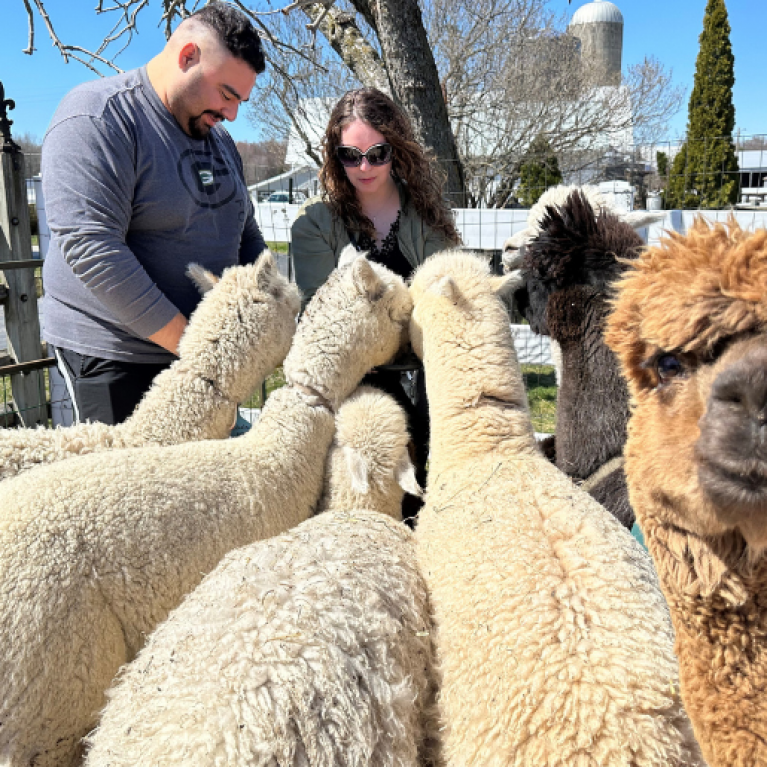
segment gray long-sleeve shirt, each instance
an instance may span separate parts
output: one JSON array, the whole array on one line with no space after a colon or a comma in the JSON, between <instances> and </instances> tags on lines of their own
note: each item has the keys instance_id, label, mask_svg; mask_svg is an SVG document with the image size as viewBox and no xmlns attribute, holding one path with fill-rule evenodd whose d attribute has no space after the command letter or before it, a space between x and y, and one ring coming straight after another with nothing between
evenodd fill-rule
<instances>
[{"instance_id":1,"label":"gray long-sleeve shirt","mask_svg":"<svg viewBox=\"0 0 767 767\"><path fill-rule=\"evenodd\" d=\"M143 68L79 86L67 95L57 109L43 143L42 174L46 211L52 236L43 271L45 291L45 339L54 345L97 357L146 363L165 362L173 355L146 339L167 324L178 311L188 317L201 298L184 270L194 260L219 275L226 266L254 261L265 247L244 180L241 161L233 140L220 124L202 141L187 136L164 106Z\"/></svg>"}]
</instances>

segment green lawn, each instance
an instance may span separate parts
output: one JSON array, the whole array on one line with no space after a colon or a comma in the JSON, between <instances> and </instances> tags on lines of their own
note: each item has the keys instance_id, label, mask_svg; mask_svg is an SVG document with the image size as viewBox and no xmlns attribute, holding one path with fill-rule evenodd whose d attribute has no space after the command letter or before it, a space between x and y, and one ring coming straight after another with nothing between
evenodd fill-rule
<instances>
[{"instance_id":1,"label":"green lawn","mask_svg":"<svg viewBox=\"0 0 767 767\"><path fill-rule=\"evenodd\" d=\"M283 368L281 366L268 376L265 382L266 394L267 397L274 391L285 385L285 380ZM256 391L248 401L241 404L245 408L250 408L259 409L263 407L263 386Z\"/></svg>"},{"instance_id":2,"label":"green lawn","mask_svg":"<svg viewBox=\"0 0 767 767\"><path fill-rule=\"evenodd\" d=\"M288 242L267 242L266 244L269 249L274 253L288 254Z\"/></svg>"},{"instance_id":3,"label":"green lawn","mask_svg":"<svg viewBox=\"0 0 767 767\"><path fill-rule=\"evenodd\" d=\"M554 367L547 365L521 365L533 423L536 432L554 433L556 426L556 403L557 391Z\"/></svg>"}]
</instances>

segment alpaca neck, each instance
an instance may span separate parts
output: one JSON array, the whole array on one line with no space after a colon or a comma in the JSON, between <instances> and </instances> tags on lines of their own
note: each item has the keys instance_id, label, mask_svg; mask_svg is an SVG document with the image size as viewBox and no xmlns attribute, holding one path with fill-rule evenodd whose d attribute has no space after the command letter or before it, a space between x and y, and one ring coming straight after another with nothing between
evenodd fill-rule
<instances>
[{"instance_id":1,"label":"alpaca neck","mask_svg":"<svg viewBox=\"0 0 767 767\"><path fill-rule=\"evenodd\" d=\"M556 461L559 469L571 476L583 479L589 476L612 458L621 454L626 440L626 430L629 413L627 387L620 373L616 357L602 339L603 311L588 312L588 318L577 337L561 340L563 367L562 378L557 397Z\"/></svg>"},{"instance_id":2,"label":"alpaca neck","mask_svg":"<svg viewBox=\"0 0 767 767\"><path fill-rule=\"evenodd\" d=\"M315 503L321 491L325 460L335 431L335 421L333 412L299 387L288 385L273 392L267 400L258 420L250 430L233 441L249 454L268 454L269 472L283 482L317 483ZM258 476L242 478L245 484L252 482L257 486L263 481L263 472Z\"/></svg>"},{"instance_id":3,"label":"alpaca neck","mask_svg":"<svg viewBox=\"0 0 767 767\"><path fill-rule=\"evenodd\" d=\"M344 356L348 359L341 359L341 355L334 357L323 352L302 350L298 364L289 356L285 362L283 368L288 385L299 387L315 396L320 404L325 403L335 410L353 391L373 365L369 362L369 355L359 347L353 347Z\"/></svg>"},{"instance_id":4,"label":"alpaca neck","mask_svg":"<svg viewBox=\"0 0 767 767\"><path fill-rule=\"evenodd\" d=\"M236 416L236 404L219 392L215 387L190 368L183 370L183 361L177 361L167 370L162 372L127 421L117 428L118 438L130 442L154 443L166 445L201 439L220 439L229 435Z\"/></svg>"},{"instance_id":5,"label":"alpaca neck","mask_svg":"<svg viewBox=\"0 0 767 767\"><path fill-rule=\"evenodd\" d=\"M431 415L431 464L507 452L512 455L527 451L537 452L522 375L517 359L506 313L501 307L494 321L478 321L452 327L439 323L433 328L424 327L424 361L427 393Z\"/></svg>"},{"instance_id":6,"label":"alpaca neck","mask_svg":"<svg viewBox=\"0 0 767 767\"><path fill-rule=\"evenodd\" d=\"M644 518L643 528L648 546L655 562L675 629L682 695L704 755L709 764L744 767L767 762L767 743L764 738L763 670L767 665L767 616L763 608L763 585L767 579L767 561L763 556L751 563L739 532L704 539L688 536L678 529ZM737 751L732 751L731 743L738 743Z\"/></svg>"}]
</instances>

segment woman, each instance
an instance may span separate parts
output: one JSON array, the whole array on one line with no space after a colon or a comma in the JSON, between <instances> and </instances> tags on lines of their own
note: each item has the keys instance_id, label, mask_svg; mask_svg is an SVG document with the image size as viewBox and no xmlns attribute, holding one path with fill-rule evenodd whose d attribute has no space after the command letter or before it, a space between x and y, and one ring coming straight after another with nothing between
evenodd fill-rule
<instances>
[{"instance_id":1,"label":"woman","mask_svg":"<svg viewBox=\"0 0 767 767\"><path fill-rule=\"evenodd\" d=\"M460 240L452 215L442 196L441 172L416 141L408 116L388 96L373 88L363 88L346 93L332 110L323 141L323 165L319 175L323 194L304 203L292 227L292 248L297 283L307 303L336 266L342 249L351 242L359 249L367 251L369 259L383 264L405 278L429 255L457 244Z\"/></svg>"},{"instance_id":2,"label":"woman","mask_svg":"<svg viewBox=\"0 0 767 767\"><path fill-rule=\"evenodd\" d=\"M387 96L373 87L346 92L333 109L323 139L323 164L319 176L323 193L303 205L292 227L292 251L297 283L307 303L338 263L341 251L350 243L367 254L369 259L385 266L407 280L418 265L435 252L457 245L460 240L452 215L442 195L443 175L416 140L408 116ZM425 465L428 454L428 416L422 370L415 378L415 405L403 390L403 381L413 383L413 377L393 369L377 369L365 381L392 393L408 411L415 448L415 463L419 482L425 483ZM402 513L408 515L407 504Z\"/></svg>"}]
</instances>

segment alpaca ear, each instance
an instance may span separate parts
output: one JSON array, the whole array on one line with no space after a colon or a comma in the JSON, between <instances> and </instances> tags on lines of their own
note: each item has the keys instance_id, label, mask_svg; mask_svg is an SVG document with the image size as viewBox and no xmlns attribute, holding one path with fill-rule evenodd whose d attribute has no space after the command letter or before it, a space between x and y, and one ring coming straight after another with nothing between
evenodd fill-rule
<instances>
[{"instance_id":1,"label":"alpaca ear","mask_svg":"<svg viewBox=\"0 0 767 767\"><path fill-rule=\"evenodd\" d=\"M499 277L492 277L490 283L493 293L499 297L516 292L520 288L527 282L522 271L517 269Z\"/></svg>"},{"instance_id":2,"label":"alpaca ear","mask_svg":"<svg viewBox=\"0 0 767 767\"><path fill-rule=\"evenodd\" d=\"M516 251L530 239L535 236L535 231L530 227L526 227L505 240L503 246L503 253Z\"/></svg>"},{"instance_id":3,"label":"alpaca ear","mask_svg":"<svg viewBox=\"0 0 767 767\"><path fill-rule=\"evenodd\" d=\"M353 283L360 294L367 297L370 301L376 301L381 298L385 290L385 285L366 258L361 257L354 260L352 264L352 277Z\"/></svg>"},{"instance_id":4,"label":"alpaca ear","mask_svg":"<svg viewBox=\"0 0 767 767\"><path fill-rule=\"evenodd\" d=\"M457 303L461 296L459 288L451 276L447 275L438 281L430 285L428 290L433 293L444 297L455 303Z\"/></svg>"},{"instance_id":5,"label":"alpaca ear","mask_svg":"<svg viewBox=\"0 0 767 767\"><path fill-rule=\"evenodd\" d=\"M399 462L395 470L395 478L400 487L406 492L417 497L423 497L423 491L417 481L414 467L406 450L401 457Z\"/></svg>"},{"instance_id":6,"label":"alpaca ear","mask_svg":"<svg viewBox=\"0 0 767 767\"><path fill-rule=\"evenodd\" d=\"M188 264L186 271L186 275L193 281L201 294L203 295L211 289L220 280L213 273L205 269L201 265L192 262Z\"/></svg>"},{"instance_id":7,"label":"alpaca ear","mask_svg":"<svg viewBox=\"0 0 767 767\"><path fill-rule=\"evenodd\" d=\"M341 252L337 266L339 269L344 267L366 254L358 250L350 243L343 248Z\"/></svg>"},{"instance_id":8,"label":"alpaca ear","mask_svg":"<svg viewBox=\"0 0 767 767\"><path fill-rule=\"evenodd\" d=\"M368 465L363 455L354 449L349 447L344 447L344 454L351 481L351 487L355 492L364 494L369 492Z\"/></svg>"},{"instance_id":9,"label":"alpaca ear","mask_svg":"<svg viewBox=\"0 0 767 767\"><path fill-rule=\"evenodd\" d=\"M628 212L620 216L623 221L628 224L634 229L640 229L661 221L665 218L665 211L644 211L638 210Z\"/></svg>"},{"instance_id":10,"label":"alpaca ear","mask_svg":"<svg viewBox=\"0 0 767 767\"><path fill-rule=\"evenodd\" d=\"M267 290L271 287L276 271L276 263L274 257L269 249L265 249L260 255L255 263L257 284L260 289Z\"/></svg>"}]
</instances>

